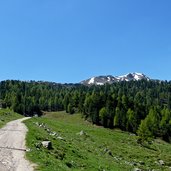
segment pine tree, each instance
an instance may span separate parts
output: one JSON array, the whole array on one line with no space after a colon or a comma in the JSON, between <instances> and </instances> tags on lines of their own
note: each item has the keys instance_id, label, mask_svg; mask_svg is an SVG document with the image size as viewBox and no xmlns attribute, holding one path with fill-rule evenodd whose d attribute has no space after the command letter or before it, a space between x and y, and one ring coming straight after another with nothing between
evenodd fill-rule
<instances>
[{"instance_id":1,"label":"pine tree","mask_svg":"<svg viewBox=\"0 0 171 171\"><path fill-rule=\"evenodd\" d=\"M102 125L105 127L107 127L107 110L104 106L103 109L102 107L99 113L100 120L102 121Z\"/></svg>"},{"instance_id":2,"label":"pine tree","mask_svg":"<svg viewBox=\"0 0 171 171\"><path fill-rule=\"evenodd\" d=\"M132 109L131 111L130 107L127 112L127 126L126 124L127 129L126 127L127 131L132 132L136 132L138 124L137 126L137 120L136 115Z\"/></svg>"},{"instance_id":3,"label":"pine tree","mask_svg":"<svg viewBox=\"0 0 171 171\"><path fill-rule=\"evenodd\" d=\"M144 143L142 142L148 141L148 142L153 138L153 134L152 133L149 129L148 120L146 119L144 120L142 120L137 132L137 133L139 137L138 142L140 143Z\"/></svg>"}]
</instances>

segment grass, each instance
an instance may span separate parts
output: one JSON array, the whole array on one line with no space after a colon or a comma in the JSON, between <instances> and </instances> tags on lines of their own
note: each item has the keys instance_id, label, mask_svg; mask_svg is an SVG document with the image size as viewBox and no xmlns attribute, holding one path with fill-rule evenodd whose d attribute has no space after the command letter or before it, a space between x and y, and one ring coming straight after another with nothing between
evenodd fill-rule
<instances>
[{"instance_id":1,"label":"grass","mask_svg":"<svg viewBox=\"0 0 171 171\"><path fill-rule=\"evenodd\" d=\"M0 109L0 128L4 126L6 123L11 121L14 120L22 118L23 116L18 114L14 112L9 109Z\"/></svg>"},{"instance_id":2,"label":"grass","mask_svg":"<svg viewBox=\"0 0 171 171\"><path fill-rule=\"evenodd\" d=\"M93 125L88 122L83 120L79 114L69 115L64 112L55 112L53 113L46 113L45 117L37 118L33 118L25 122L29 129L27 136L27 145L31 150L27 154L28 159L38 164L37 170L46 171L67 171L71 170L76 171L84 170L91 171L127 171L132 170L135 168L139 168L143 170L160 170L167 171L171 165L171 145L160 140L155 140L153 144L146 147L146 148L138 144L137 143L137 137L129 133L118 130L113 130L107 129ZM52 142L52 149L46 149L41 146L41 141L48 140ZM164 161L164 165L162 167L159 163L160 159Z\"/></svg>"}]
</instances>

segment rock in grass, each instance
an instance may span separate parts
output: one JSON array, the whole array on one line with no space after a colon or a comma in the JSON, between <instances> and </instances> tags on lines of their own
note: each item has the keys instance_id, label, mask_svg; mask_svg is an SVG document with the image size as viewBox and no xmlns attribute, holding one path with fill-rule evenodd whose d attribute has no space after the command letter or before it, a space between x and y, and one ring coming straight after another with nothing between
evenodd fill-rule
<instances>
[{"instance_id":1,"label":"rock in grass","mask_svg":"<svg viewBox=\"0 0 171 171\"><path fill-rule=\"evenodd\" d=\"M66 162L66 165L70 168L72 168L74 165L74 161L70 161L72 162Z\"/></svg>"},{"instance_id":2,"label":"rock in grass","mask_svg":"<svg viewBox=\"0 0 171 171\"><path fill-rule=\"evenodd\" d=\"M49 150L52 149L52 142L50 141L42 141L41 143L43 147L49 149Z\"/></svg>"},{"instance_id":3,"label":"rock in grass","mask_svg":"<svg viewBox=\"0 0 171 171\"><path fill-rule=\"evenodd\" d=\"M39 123L38 122L34 122L35 125L38 126L39 126Z\"/></svg>"},{"instance_id":4,"label":"rock in grass","mask_svg":"<svg viewBox=\"0 0 171 171\"><path fill-rule=\"evenodd\" d=\"M145 165L145 162L143 161L139 161L140 166L141 165Z\"/></svg>"},{"instance_id":5,"label":"rock in grass","mask_svg":"<svg viewBox=\"0 0 171 171\"><path fill-rule=\"evenodd\" d=\"M35 143L35 147L38 149L40 149L42 145L41 143Z\"/></svg>"},{"instance_id":6,"label":"rock in grass","mask_svg":"<svg viewBox=\"0 0 171 171\"><path fill-rule=\"evenodd\" d=\"M63 140L65 139L60 136L58 136L57 139L62 140Z\"/></svg>"},{"instance_id":7,"label":"rock in grass","mask_svg":"<svg viewBox=\"0 0 171 171\"><path fill-rule=\"evenodd\" d=\"M165 164L163 160L158 160L160 161L155 161L155 164L159 165L164 166Z\"/></svg>"},{"instance_id":8,"label":"rock in grass","mask_svg":"<svg viewBox=\"0 0 171 171\"><path fill-rule=\"evenodd\" d=\"M50 132L50 134L48 135L55 136L58 134L56 132Z\"/></svg>"},{"instance_id":9,"label":"rock in grass","mask_svg":"<svg viewBox=\"0 0 171 171\"><path fill-rule=\"evenodd\" d=\"M113 155L110 149L106 148L104 149L104 153L106 153L113 157Z\"/></svg>"},{"instance_id":10,"label":"rock in grass","mask_svg":"<svg viewBox=\"0 0 171 171\"><path fill-rule=\"evenodd\" d=\"M140 171L142 170L138 168L134 168L134 170L132 171Z\"/></svg>"},{"instance_id":11,"label":"rock in grass","mask_svg":"<svg viewBox=\"0 0 171 171\"><path fill-rule=\"evenodd\" d=\"M159 160L159 164L163 166L164 165L165 165L164 161L163 160Z\"/></svg>"},{"instance_id":12,"label":"rock in grass","mask_svg":"<svg viewBox=\"0 0 171 171\"><path fill-rule=\"evenodd\" d=\"M82 130L78 133L77 134L81 136L86 135L86 133Z\"/></svg>"},{"instance_id":13,"label":"rock in grass","mask_svg":"<svg viewBox=\"0 0 171 171\"><path fill-rule=\"evenodd\" d=\"M82 130L76 134L79 135L81 137L86 138L90 137L85 131Z\"/></svg>"}]
</instances>

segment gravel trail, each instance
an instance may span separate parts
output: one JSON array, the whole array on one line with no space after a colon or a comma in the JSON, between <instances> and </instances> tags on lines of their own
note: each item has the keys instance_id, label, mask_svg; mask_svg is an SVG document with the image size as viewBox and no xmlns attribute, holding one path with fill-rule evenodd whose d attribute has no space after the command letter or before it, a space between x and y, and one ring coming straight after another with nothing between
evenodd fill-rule
<instances>
[{"instance_id":1,"label":"gravel trail","mask_svg":"<svg viewBox=\"0 0 171 171\"><path fill-rule=\"evenodd\" d=\"M30 118L29 117L25 117L27 118L24 118L12 121L8 123L4 127L0 129L0 171L33 171L33 164L32 164L28 161L25 158L25 153L26 149L25 142L25 138L27 130L27 128L22 121L23 121Z\"/></svg>"}]
</instances>

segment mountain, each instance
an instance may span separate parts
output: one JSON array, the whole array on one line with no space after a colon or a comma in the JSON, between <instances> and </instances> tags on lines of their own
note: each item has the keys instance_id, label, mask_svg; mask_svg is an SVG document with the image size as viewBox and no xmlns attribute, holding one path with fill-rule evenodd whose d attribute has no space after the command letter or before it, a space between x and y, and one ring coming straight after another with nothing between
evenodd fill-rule
<instances>
[{"instance_id":1,"label":"mountain","mask_svg":"<svg viewBox=\"0 0 171 171\"><path fill-rule=\"evenodd\" d=\"M101 76L93 77L83 81L81 81L81 84L86 85L102 85L107 84L105 83L111 84L115 82L126 81L136 81L144 79L146 80L150 80L150 78L145 75L141 73L136 73L137 72L133 73L129 73L125 75L119 76L111 76L113 75Z\"/></svg>"}]
</instances>

